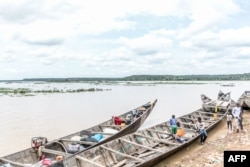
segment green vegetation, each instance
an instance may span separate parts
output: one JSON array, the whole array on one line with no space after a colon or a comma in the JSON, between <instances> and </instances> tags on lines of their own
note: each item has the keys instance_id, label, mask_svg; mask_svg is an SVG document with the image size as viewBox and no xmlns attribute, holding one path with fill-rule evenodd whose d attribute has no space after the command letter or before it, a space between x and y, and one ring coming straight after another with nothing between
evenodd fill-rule
<instances>
[{"instance_id":1,"label":"green vegetation","mask_svg":"<svg viewBox=\"0 0 250 167\"><path fill-rule=\"evenodd\" d=\"M56 88L49 90L33 90L25 88L15 88L17 89L9 88L0 88L0 94L5 94L5 95L9 94L14 95L21 95L30 96L34 96L34 93L45 93L43 94L48 93L73 93L86 92L103 91L105 90L103 89L96 88L82 89L84 88L78 89L74 89L76 90L70 89L64 90L60 90ZM107 90L111 90L109 89L104 89Z\"/></svg>"},{"instance_id":2,"label":"green vegetation","mask_svg":"<svg viewBox=\"0 0 250 167\"><path fill-rule=\"evenodd\" d=\"M250 80L250 73L246 73L248 74L238 74L220 75L135 75L122 78L123 80L132 81L225 81L246 80Z\"/></svg>"},{"instance_id":3,"label":"green vegetation","mask_svg":"<svg viewBox=\"0 0 250 167\"><path fill-rule=\"evenodd\" d=\"M222 75L224 74L218 75L135 75L119 78L31 78L21 80L23 81L36 81L55 82L82 82L80 81L89 82L94 82L98 84L105 82L125 81L234 81L239 80L243 81L250 80L250 73L247 73L243 74L232 74Z\"/></svg>"},{"instance_id":4,"label":"green vegetation","mask_svg":"<svg viewBox=\"0 0 250 167\"><path fill-rule=\"evenodd\" d=\"M29 89L23 88L11 89L13 88L1 88L0 86L0 95L9 95L13 96L14 95L29 96L33 96L32 93L33 92Z\"/></svg>"}]
</instances>

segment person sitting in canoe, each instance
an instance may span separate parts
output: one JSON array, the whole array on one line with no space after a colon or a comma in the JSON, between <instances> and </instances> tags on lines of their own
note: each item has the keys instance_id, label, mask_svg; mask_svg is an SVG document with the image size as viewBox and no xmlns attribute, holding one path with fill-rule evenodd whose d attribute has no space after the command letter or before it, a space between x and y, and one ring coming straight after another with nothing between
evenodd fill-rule
<instances>
[{"instance_id":1,"label":"person sitting in canoe","mask_svg":"<svg viewBox=\"0 0 250 167\"><path fill-rule=\"evenodd\" d=\"M121 118L117 116L113 116L113 120L115 125L122 125L120 124L125 123L125 121Z\"/></svg>"},{"instance_id":2,"label":"person sitting in canoe","mask_svg":"<svg viewBox=\"0 0 250 167\"><path fill-rule=\"evenodd\" d=\"M183 137L185 133L184 129L180 127L180 123L178 122L176 123L177 127L177 131L176 135L179 137Z\"/></svg>"},{"instance_id":3,"label":"person sitting in canoe","mask_svg":"<svg viewBox=\"0 0 250 167\"><path fill-rule=\"evenodd\" d=\"M175 138L178 142L183 143L185 140L183 137L185 133L184 129L182 127L181 129L180 122L176 122L177 130L175 137Z\"/></svg>"}]
</instances>

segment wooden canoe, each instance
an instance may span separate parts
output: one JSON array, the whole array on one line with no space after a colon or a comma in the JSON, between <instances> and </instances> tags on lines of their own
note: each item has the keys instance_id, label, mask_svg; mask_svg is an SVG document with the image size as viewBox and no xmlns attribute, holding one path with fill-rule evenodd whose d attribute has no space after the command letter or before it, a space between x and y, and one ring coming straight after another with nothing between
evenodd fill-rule
<instances>
[{"instance_id":1,"label":"wooden canoe","mask_svg":"<svg viewBox=\"0 0 250 167\"><path fill-rule=\"evenodd\" d=\"M239 97L238 101L244 110L250 110L250 91L246 91Z\"/></svg>"},{"instance_id":2,"label":"wooden canoe","mask_svg":"<svg viewBox=\"0 0 250 167\"><path fill-rule=\"evenodd\" d=\"M134 132L139 129L151 112L156 104L157 100L142 105L119 116L119 117L126 121L126 117L129 116L132 118L132 122L127 121L126 124L119 122L113 118L100 124L95 126L60 138L46 143L36 148L35 147L26 149L6 156L0 158L0 167L40 167L42 162L41 159L41 155L45 156L47 161L48 158L51 162L47 163L52 163L56 162L56 159L62 157L66 158L66 157L71 155L75 153L69 152L69 148L67 146L77 145L76 144L81 146L81 149L77 151L87 150L112 140L120 137ZM97 134L103 137L100 141L96 141L95 136ZM36 137L33 139L39 139L43 140L44 138L40 137ZM91 140L94 138L95 140Z\"/></svg>"},{"instance_id":3,"label":"wooden canoe","mask_svg":"<svg viewBox=\"0 0 250 167\"><path fill-rule=\"evenodd\" d=\"M217 109L218 110L224 111L224 112L228 110L228 109L231 105L231 103L235 103L236 102L231 99L231 92L225 93L224 94L221 90L218 94L218 95L217 99L213 100L207 96L203 94L201 95L201 99L203 103L202 104L203 109L207 111L213 112Z\"/></svg>"},{"instance_id":4,"label":"wooden canoe","mask_svg":"<svg viewBox=\"0 0 250 167\"><path fill-rule=\"evenodd\" d=\"M151 167L156 164L165 159L174 153L189 145L191 143L196 141L198 142L200 135L195 126L197 118L200 117L205 124L206 130L209 131L219 123L220 123L227 113L232 108L228 107L226 112L219 110L217 113L217 117L214 117L214 113L206 111L202 108L180 117L176 118L179 123L181 128L185 131L184 136L172 138L174 137L171 134L170 125L169 121L161 123L152 127L140 130L136 132L119 138L109 142L82 152L76 154L63 160L52 166L53 167Z\"/></svg>"}]
</instances>

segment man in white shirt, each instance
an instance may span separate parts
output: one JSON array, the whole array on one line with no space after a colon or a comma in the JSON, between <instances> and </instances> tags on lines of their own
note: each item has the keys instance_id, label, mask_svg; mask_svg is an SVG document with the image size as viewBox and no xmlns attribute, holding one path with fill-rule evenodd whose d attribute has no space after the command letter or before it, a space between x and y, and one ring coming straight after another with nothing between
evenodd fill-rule
<instances>
[{"instance_id":1,"label":"man in white shirt","mask_svg":"<svg viewBox=\"0 0 250 167\"><path fill-rule=\"evenodd\" d=\"M243 130L242 121L243 110L242 109L239 103L237 103L235 107L232 109L232 113L235 119L238 119L239 125L241 129L242 130ZM237 131L238 133L238 130Z\"/></svg>"}]
</instances>

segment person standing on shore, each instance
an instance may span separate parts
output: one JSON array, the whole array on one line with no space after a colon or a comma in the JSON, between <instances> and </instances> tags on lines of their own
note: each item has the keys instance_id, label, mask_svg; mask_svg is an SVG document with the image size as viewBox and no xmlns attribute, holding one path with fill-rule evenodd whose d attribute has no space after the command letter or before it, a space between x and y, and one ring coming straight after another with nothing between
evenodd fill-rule
<instances>
[{"instance_id":1,"label":"person standing on shore","mask_svg":"<svg viewBox=\"0 0 250 167\"><path fill-rule=\"evenodd\" d=\"M177 131L177 126L176 122L175 115L172 115L172 118L170 120L171 134L173 135L173 139Z\"/></svg>"},{"instance_id":2,"label":"person standing on shore","mask_svg":"<svg viewBox=\"0 0 250 167\"><path fill-rule=\"evenodd\" d=\"M201 117L198 117L198 120L196 124L196 128L200 133L201 134L200 139L200 143L203 144L204 144L207 138L207 133L205 128L205 124L202 122Z\"/></svg>"},{"instance_id":3,"label":"person standing on shore","mask_svg":"<svg viewBox=\"0 0 250 167\"><path fill-rule=\"evenodd\" d=\"M231 133L232 131L232 121L233 117L231 113L228 112L227 117L227 122L228 132Z\"/></svg>"},{"instance_id":4,"label":"person standing on shore","mask_svg":"<svg viewBox=\"0 0 250 167\"><path fill-rule=\"evenodd\" d=\"M243 131L242 119L243 111L241 107L239 101L233 109L232 108L232 113L235 119L238 119L238 122L241 130ZM238 134L239 130L238 128L236 132L237 132Z\"/></svg>"}]
</instances>

